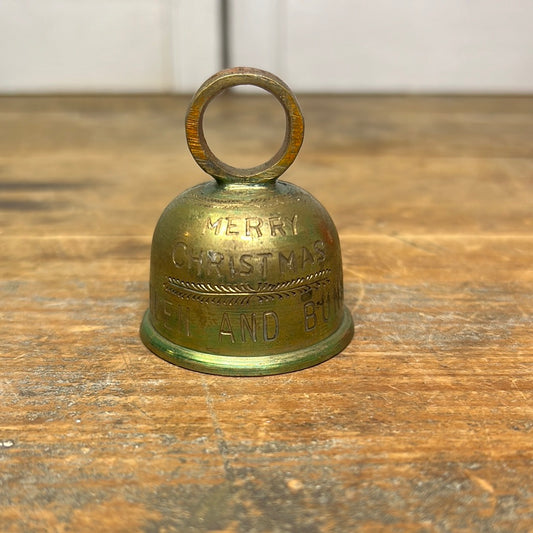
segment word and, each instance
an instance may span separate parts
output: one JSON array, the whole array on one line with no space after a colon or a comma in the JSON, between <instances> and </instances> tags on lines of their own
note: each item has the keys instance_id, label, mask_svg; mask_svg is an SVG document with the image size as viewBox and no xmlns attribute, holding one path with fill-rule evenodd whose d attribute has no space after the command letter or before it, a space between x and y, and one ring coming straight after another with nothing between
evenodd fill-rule
<instances>
[{"instance_id":1,"label":"word and","mask_svg":"<svg viewBox=\"0 0 533 533\"><path fill-rule=\"evenodd\" d=\"M258 339L258 328L263 329L260 333L260 338L265 342L271 342L277 339L279 335L279 319L277 314L273 311L267 311L262 313L258 321L257 313L241 313L237 323L232 322L228 313L223 313L219 330L219 341L226 339L233 343L237 341L246 342L249 340L255 343Z\"/></svg>"}]
</instances>

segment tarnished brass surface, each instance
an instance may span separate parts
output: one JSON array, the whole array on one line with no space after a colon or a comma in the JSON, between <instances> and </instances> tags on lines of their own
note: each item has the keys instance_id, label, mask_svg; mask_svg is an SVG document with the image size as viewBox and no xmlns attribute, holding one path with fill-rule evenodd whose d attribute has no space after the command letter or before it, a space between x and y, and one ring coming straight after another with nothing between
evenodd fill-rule
<instances>
[{"instance_id":1,"label":"tarnished brass surface","mask_svg":"<svg viewBox=\"0 0 533 533\"><path fill-rule=\"evenodd\" d=\"M295 159L303 140L303 118L298 103L289 88L278 77L266 72L249 68L236 68L219 72L204 83L194 96L186 117L187 142L197 164L217 180L193 187L175 198L164 211L154 232L151 255L150 306L141 324L141 338L148 348L168 361L193 370L226 375L263 375L287 372L317 364L340 352L353 337L353 322L350 314L344 306L341 255L337 231L327 212L315 198L297 186L276 180ZM256 85L273 94L283 106L286 116L286 135L280 150L266 163L249 169L239 169L223 163L211 152L204 137L202 125L204 111L211 100L224 89L243 84Z\"/></svg>"}]
</instances>

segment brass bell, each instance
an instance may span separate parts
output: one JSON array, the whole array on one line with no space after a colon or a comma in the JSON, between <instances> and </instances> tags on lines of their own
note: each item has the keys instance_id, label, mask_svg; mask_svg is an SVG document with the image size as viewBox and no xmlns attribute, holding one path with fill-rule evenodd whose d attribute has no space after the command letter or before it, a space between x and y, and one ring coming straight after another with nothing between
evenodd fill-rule
<instances>
[{"instance_id":1,"label":"brass bell","mask_svg":"<svg viewBox=\"0 0 533 533\"><path fill-rule=\"evenodd\" d=\"M302 144L304 123L299 105L289 87L273 74L252 68L234 68L221 71L207 80L194 95L186 116L186 135L189 148L198 165L216 180L190 188L175 198L162 213L155 230L151 248L150 304L141 324L141 338L149 349L167 361L194 370L215 374L245 376L277 374L305 368L326 360L344 349L353 337L353 321L350 313L344 306L342 264L338 234L330 217L322 205L303 189L278 179L294 160ZM252 168L240 169L225 164L211 152L203 133L203 114L209 102L223 90L238 85L254 85L268 91L279 100L286 114L286 134L281 148L268 162Z\"/></svg>"}]
</instances>

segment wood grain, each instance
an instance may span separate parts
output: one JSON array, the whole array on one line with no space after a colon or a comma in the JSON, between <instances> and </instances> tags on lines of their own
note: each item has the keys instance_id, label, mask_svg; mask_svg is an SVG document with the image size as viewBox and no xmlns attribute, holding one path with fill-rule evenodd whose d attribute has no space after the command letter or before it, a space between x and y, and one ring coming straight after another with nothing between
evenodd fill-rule
<instances>
[{"instance_id":1,"label":"wood grain","mask_svg":"<svg viewBox=\"0 0 533 533\"><path fill-rule=\"evenodd\" d=\"M187 99L176 97L106 97L4 98L0 100L0 350L2 365L0 376L0 522L2 531L214 531L237 532L290 531L531 531L533 527L533 273L533 97L302 97L307 137L299 158L284 178L306 188L326 206L338 226L343 250L347 300L357 326L354 340L346 351L322 365L297 373L263 378L227 378L198 374L175 367L150 354L138 339L138 326L147 304L150 236L161 211L178 192L206 179L186 150L183 127ZM213 109L207 138L234 164L244 155L258 163L275 151L281 141L278 118L267 98L228 95ZM239 113L242 129L230 126Z\"/></svg>"}]
</instances>

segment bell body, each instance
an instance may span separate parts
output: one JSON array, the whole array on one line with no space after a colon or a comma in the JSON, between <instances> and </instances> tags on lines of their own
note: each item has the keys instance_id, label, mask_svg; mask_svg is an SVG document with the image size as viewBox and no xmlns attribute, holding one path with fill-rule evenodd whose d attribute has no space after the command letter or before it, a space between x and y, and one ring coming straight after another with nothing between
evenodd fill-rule
<instances>
[{"instance_id":1,"label":"bell body","mask_svg":"<svg viewBox=\"0 0 533 533\"><path fill-rule=\"evenodd\" d=\"M163 212L154 232L151 255L150 304L141 324L141 337L147 347L162 358L186 368L216 374L244 376L276 374L309 367L335 355L347 346L353 335L353 321L343 302L342 263L338 236L334 225L325 209L309 194L297 186L277 180L295 159L303 140L304 121L297 101L285 83L273 74L253 68L239 67L221 71L205 81L195 94L187 112L185 126L188 146L198 165L216 180L193 187L175 198ZM247 169L235 168L222 162L210 150L203 132L203 115L209 102L227 88L247 84L255 85L273 94L284 108L286 117L285 138L278 152L266 163Z\"/></svg>"},{"instance_id":2,"label":"bell body","mask_svg":"<svg viewBox=\"0 0 533 533\"><path fill-rule=\"evenodd\" d=\"M155 229L152 245L150 283L150 306L142 322L141 335L146 345L164 359L184 367L210 373L232 375L264 375L291 371L314 365L340 352L352 340L353 322L343 303L342 261L337 231L327 212L316 199L299 187L282 181L268 183L246 184L205 183L189 189L174 199L164 211Z\"/></svg>"}]
</instances>

